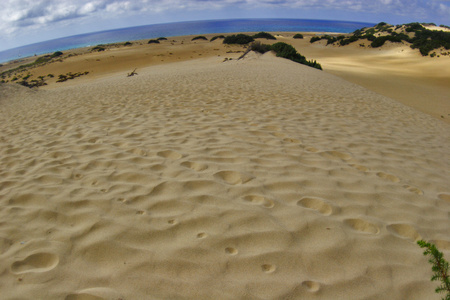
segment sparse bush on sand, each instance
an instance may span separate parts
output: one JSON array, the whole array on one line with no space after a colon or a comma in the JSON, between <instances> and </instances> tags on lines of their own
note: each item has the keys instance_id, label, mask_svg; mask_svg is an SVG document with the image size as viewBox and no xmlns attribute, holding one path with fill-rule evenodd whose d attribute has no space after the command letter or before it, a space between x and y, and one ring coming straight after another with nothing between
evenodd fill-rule
<instances>
[{"instance_id":1,"label":"sparse bush on sand","mask_svg":"<svg viewBox=\"0 0 450 300\"><path fill-rule=\"evenodd\" d=\"M431 277L431 281L440 281L441 285L436 288L435 291L437 293L447 293L443 300L450 300L450 285L449 264L443 257L443 253L439 251L435 245L431 243L426 242L420 239L417 243L421 248L425 248L425 251L423 253L425 256L430 255L429 263L433 265L432 266L433 276Z\"/></svg>"},{"instance_id":2,"label":"sparse bush on sand","mask_svg":"<svg viewBox=\"0 0 450 300\"><path fill-rule=\"evenodd\" d=\"M98 45L94 47L91 49L91 52L98 52L105 51L106 49L104 45Z\"/></svg>"},{"instance_id":3,"label":"sparse bush on sand","mask_svg":"<svg viewBox=\"0 0 450 300\"><path fill-rule=\"evenodd\" d=\"M131 46L132 44L132 43L127 41L127 42L124 43L124 46Z\"/></svg>"},{"instance_id":4,"label":"sparse bush on sand","mask_svg":"<svg viewBox=\"0 0 450 300\"><path fill-rule=\"evenodd\" d=\"M253 51L264 54L265 53L269 51L271 51L271 46L266 44L262 44L261 42L257 41L251 44L249 48L249 51Z\"/></svg>"},{"instance_id":5,"label":"sparse bush on sand","mask_svg":"<svg viewBox=\"0 0 450 300\"><path fill-rule=\"evenodd\" d=\"M168 39L164 37L159 37L157 40L159 41L166 40Z\"/></svg>"},{"instance_id":6,"label":"sparse bush on sand","mask_svg":"<svg viewBox=\"0 0 450 300\"><path fill-rule=\"evenodd\" d=\"M193 40L190 41L201 40L206 40L208 39L204 36L197 36L191 39Z\"/></svg>"},{"instance_id":7,"label":"sparse bush on sand","mask_svg":"<svg viewBox=\"0 0 450 300\"><path fill-rule=\"evenodd\" d=\"M322 69L321 65L314 60L315 61L308 61L305 57L298 53L294 47L288 44L281 42L277 42L279 43L276 43L271 46L271 50L275 51L277 56L277 57L281 57L286 58L298 63L322 70Z\"/></svg>"},{"instance_id":8,"label":"sparse bush on sand","mask_svg":"<svg viewBox=\"0 0 450 300\"><path fill-rule=\"evenodd\" d=\"M159 44L160 43L159 40L153 39L152 39L148 41L148 44L154 44L152 43L156 44Z\"/></svg>"},{"instance_id":9,"label":"sparse bush on sand","mask_svg":"<svg viewBox=\"0 0 450 300\"><path fill-rule=\"evenodd\" d=\"M298 33L299 34L296 34L292 37L295 39L302 39L305 37L303 35Z\"/></svg>"},{"instance_id":10,"label":"sparse bush on sand","mask_svg":"<svg viewBox=\"0 0 450 300\"><path fill-rule=\"evenodd\" d=\"M254 35L253 36L254 39L258 38L262 38L276 40L276 39L272 34L265 32L260 32Z\"/></svg>"},{"instance_id":11,"label":"sparse bush on sand","mask_svg":"<svg viewBox=\"0 0 450 300\"><path fill-rule=\"evenodd\" d=\"M254 41L254 38L248 35L244 34L236 34L238 35L234 35L226 36L223 41L224 44L236 44L243 45L248 44Z\"/></svg>"},{"instance_id":12,"label":"sparse bush on sand","mask_svg":"<svg viewBox=\"0 0 450 300\"><path fill-rule=\"evenodd\" d=\"M226 37L223 35L218 35L220 36L215 36L212 38L211 38L210 42L214 41L215 40L221 38L219 39L223 39Z\"/></svg>"}]
</instances>

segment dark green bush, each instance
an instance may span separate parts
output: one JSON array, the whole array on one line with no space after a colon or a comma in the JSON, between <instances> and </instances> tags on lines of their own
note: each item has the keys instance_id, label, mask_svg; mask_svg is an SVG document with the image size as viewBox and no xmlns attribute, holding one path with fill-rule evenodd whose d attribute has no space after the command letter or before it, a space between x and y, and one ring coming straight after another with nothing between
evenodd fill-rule
<instances>
[{"instance_id":1,"label":"dark green bush","mask_svg":"<svg viewBox=\"0 0 450 300\"><path fill-rule=\"evenodd\" d=\"M265 53L271 50L271 46L266 44L263 44L258 41L257 41L255 42L254 42L250 45L249 50L264 54Z\"/></svg>"},{"instance_id":2,"label":"dark green bush","mask_svg":"<svg viewBox=\"0 0 450 300\"><path fill-rule=\"evenodd\" d=\"M312 67L322 70L322 68L320 64L315 61L307 61L305 57L298 53L294 47L288 44L281 42L279 42L272 45L270 49L276 52L277 57L281 57L289 59L295 62L303 64Z\"/></svg>"},{"instance_id":3,"label":"dark green bush","mask_svg":"<svg viewBox=\"0 0 450 300\"><path fill-rule=\"evenodd\" d=\"M310 39L310 43L313 43L317 41L320 41L322 38L318 36L315 36Z\"/></svg>"},{"instance_id":4,"label":"dark green bush","mask_svg":"<svg viewBox=\"0 0 450 300\"><path fill-rule=\"evenodd\" d=\"M242 45L247 44L254 41L253 37L243 34L238 34L236 35L231 35L224 38L223 43L226 44L238 44Z\"/></svg>"},{"instance_id":5,"label":"dark green bush","mask_svg":"<svg viewBox=\"0 0 450 300\"><path fill-rule=\"evenodd\" d=\"M193 38L192 37L192 41L199 40L206 40L208 39L204 36L198 36Z\"/></svg>"},{"instance_id":6,"label":"dark green bush","mask_svg":"<svg viewBox=\"0 0 450 300\"><path fill-rule=\"evenodd\" d=\"M223 39L226 37L223 35L218 35L220 36L215 36L212 38L211 38L210 42L214 41L215 40L221 38L219 39Z\"/></svg>"},{"instance_id":7,"label":"dark green bush","mask_svg":"<svg viewBox=\"0 0 450 300\"><path fill-rule=\"evenodd\" d=\"M61 56L62 54L63 56L63 52L59 51L54 52L51 56L52 58Z\"/></svg>"},{"instance_id":8,"label":"dark green bush","mask_svg":"<svg viewBox=\"0 0 450 300\"><path fill-rule=\"evenodd\" d=\"M132 44L132 43L127 41L127 42L124 43L124 46L131 46Z\"/></svg>"},{"instance_id":9,"label":"dark green bush","mask_svg":"<svg viewBox=\"0 0 450 300\"><path fill-rule=\"evenodd\" d=\"M293 38L296 39L303 39L304 38L303 34L300 34L298 33L294 35Z\"/></svg>"},{"instance_id":10,"label":"dark green bush","mask_svg":"<svg viewBox=\"0 0 450 300\"><path fill-rule=\"evenodd\" d=\"M265 32L260 32L254 35L253 36L254 39L258 38L262 38L276 40L276 39L272 34Z\"/></svg>"},{"instance_id":11,"label":"dark green bush","mask_svg":"<svg viewBox=\"0 0 450 300\"><path fill-rule=\"evenodd\" d=\"M156 40L160 41L162 40L166 40L168 39L164 37L160 37Z\"/></svg>"},{"instance_id":12,"label":"dark green bush","mask_svg":"<svg viewBox=\"0 0 450 300\"><path fill-rule=\"evenodd\" d=\"M104 45L98 45L94 47L91 49L91 52L97 51L98 52L105 51L106 49Z\"/></svg>"},{"instance_id":13,"label":"dark green bush","mask_svg":"<svg viewBox=\"0 0 450 300\"><path fill-rule=\"evenodd\" d=\"M160 43L159 40L153 39L152 39L148 41L148 44L153 44L151 43L159 44Z\"/></svg>"}]
</instances>

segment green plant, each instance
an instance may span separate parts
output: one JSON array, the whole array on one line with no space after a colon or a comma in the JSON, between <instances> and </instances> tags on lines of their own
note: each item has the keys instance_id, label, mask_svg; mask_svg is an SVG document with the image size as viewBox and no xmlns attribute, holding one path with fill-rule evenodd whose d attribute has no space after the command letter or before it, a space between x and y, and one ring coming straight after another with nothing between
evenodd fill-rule
<instances>
[{"instance_id":1,"label":"green plant","mask_svg":"<svg viewBox=\"0 0 450 300\"><path fill-rule=\"evenodd\" d=\"M426 242L422 240L417 241L417 243L421 248L425 248L425 251L423 253L425 256L430 255L429 263L433 265L432 266L433 275L430 281L435 281L439 280L442 284L435 289L436 293L448 293L442 300L450 300L450 287L449 268L449 264L443 257L443 253L439 251L435 245L431 243Z\"/></svg>"},{"instance_id":2,"label":"green plant","mask_svg":"<svg viewBox=\"0 0 450 300\"><path fill-rule=\"evenodd\" d=\"M47 75L49 78L53 78L54 76L54 74L49 74Z\"/></svg>"},{"instance_id":3,"label":"green plant","mask_svg":"<svg viewBox=\"0 0 450 300\"><path fill-rule=\"evenodd\" d=\"M253 36L254 39L258 38L262 38L276 40L276 39L272 34L265 32L260 32L254 35Z\"/></svg>"},{"instance_id":4,"label":"green plant","mask_svg":"<svg viewBox=\"0 0 450 300\"><path fill-rule=\"evenodd\" d=\"M94 47L90 50L93 52L95 51L99 52L104 51L107 49L103 46L105 45L98 45Z\"/></svg>"},{"instance_id":5,"label":"green plant","mask_svg":"<svg viewBox=\"0 0 450 300\"><path fill-rule=\"evenodd\" d=\"M322 70L322 68L320 64L315 61L308 61L305 57L298 53L294 47L288 44L281 42L277 42L279 43L276 43L271 46L271 50L275 51L277 57L281 57L286 58L298 63L302 64Z\"/></svg>"},{"instance_id":6,"label":"green plant","mask_svg":"<svg viewBox=\"0 0 450 300\"><path fill-rule=\"evenodd\" d=\"M223 43L226 44L240 44L242 45L247 44L254 41L254 38L248 35L242 34L239 34L235 35L231 35L224 38Z\"/></svg>"},{"instance_id":7,"label":"green plant","mask_svg":"<svg viewBox=\"0 0 450 300\"><path fill-rule=\"evenodd\" d=\"M168 39L164 37L160 37L156 40L160 41L162 40L166 40Z\"/></svg>"},{"instance_id":8,"label":"green plant","mask_svg":"<svg viewBox=\"0 0 450 300\"><path fill-rule=\"evenodd\" d=\"M211 42L219 38L223 39L226 37L223 35L218 35L220 36L215 36L212 38L211 38L210 42Z\"/></svg>"},{"instance_id":9,"label":"green plant","mask_svg":"<svg viewBox=\"0 0 450 300\"><path fill-rule=\"evenodd\" d=\"M160 43L159 40L151 39L153 40L149 40L148 43L149 44L156 43L154 44L159 44Z\"/></svg>"},{"instance_id":10,"label":"green plant","mask_svg":"<svg viewBox=\"0 0 450 300\"><path fill-rule=\"evenodd\" d=\"M304 38L303 35L298 33L299 34L296 34L292 37L295 39L303 39Z\"/></svg>"},{"instance_id":11,"label":"green plant","mask_svg":"<svg viewBox=\"0 0 450 300\"><path fill-rule=\"evenodd\" d=\"M310 39L310 43L313 43L322 39L322 38L318 36L315 36Z\"/></svg>"},{"instance_id":12,"label":"green plant","mask_svg":"<svg viewBox=\"0 0 450 300\"><path fill-rule=\"evenodd\" d=\"M266 44L262 44L261 42L257 41L255 42L254 42L250 45L249 50L257 52L262 54L267 52L271 50L271 46Z\"/></svg>"},{"instance_id":13,"label":"green plant","mask_svg":"<svg viewBox=\"0 0 450 300\"><path fill-rule=\"evenodd\" d=\"M193 38L192 37L192 41L199 40L206 40L208 39L204 36L197 36Z\"/></svg>"},{"instance_id":14,"label":"green plant","mask_svg":"<svg viewBox=\"0 0 450 300\"><path fill-rule=\"evenodd\" d=\"M51 56L53 58L54 57L58 57L64 54L62 53L64 52L58 51L54 52Z\"/></svg>"},{"instance_id":15,"label":"green plant","mask_svg":"<svg viewBox=\"0 0 450 300\"><path fill-rule=\"evenodd\" d=\"M127 42L124 43L124 46L131 46L132 44L132 43L127 41Z\"/></svg>"}]
</instances>

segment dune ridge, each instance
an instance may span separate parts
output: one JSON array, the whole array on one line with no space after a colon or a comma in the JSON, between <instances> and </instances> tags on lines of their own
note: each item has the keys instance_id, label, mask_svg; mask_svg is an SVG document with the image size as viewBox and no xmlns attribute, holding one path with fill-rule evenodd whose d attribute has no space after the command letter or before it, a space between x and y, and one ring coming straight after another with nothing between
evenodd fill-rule
<instances>
[{"instance_id":1,"label":"dune ridge","mask_svg":"<svg viewBox=\"0 0 450 300\"><path fill-rule=\"evenodd\" d=\"M450 252L449 125L378 94L329 74L267 54L223 63L221 58L198 59L141 69L138 76L127 78L122 73L52 90L30 91L20 87L2 86L0 125L0 285L4 299L38 298L43 299L408 299L439 299L430 280L430 267L415 242L421 238L435 242L448 258Z\"/></svg>"}]
</instances>

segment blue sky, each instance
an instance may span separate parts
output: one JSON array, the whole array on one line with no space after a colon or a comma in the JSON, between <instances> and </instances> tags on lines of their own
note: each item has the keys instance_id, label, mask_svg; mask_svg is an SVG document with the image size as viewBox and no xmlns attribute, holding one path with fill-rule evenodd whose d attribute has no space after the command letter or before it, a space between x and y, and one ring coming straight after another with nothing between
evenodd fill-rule
<instances>
[{"instance_id":1,"label":"blue sky","mask_svg":"<svg viewBox=\"0 0 450 300\"><path fill-rule=\"evenodd\" d=\"M383 21L393 24L399 24L411 22L432 22L438 24L450 25L450 0L0 0L0 51L24 45L56 38L97 31L134 26L182 21L240 18L284 18L340 20L368 22L377 23Z\"/></svg>"}]
</instances>

